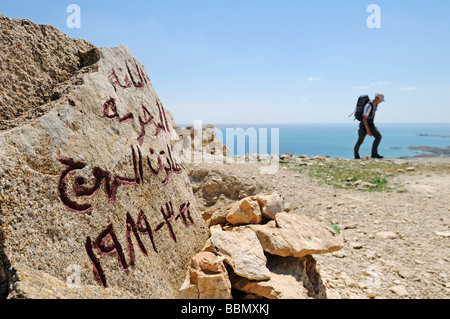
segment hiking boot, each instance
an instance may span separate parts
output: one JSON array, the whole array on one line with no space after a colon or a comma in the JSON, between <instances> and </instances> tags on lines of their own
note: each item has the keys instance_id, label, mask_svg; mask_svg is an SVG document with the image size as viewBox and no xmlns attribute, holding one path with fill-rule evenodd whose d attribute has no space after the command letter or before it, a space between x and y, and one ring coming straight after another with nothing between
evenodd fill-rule
<instances>
[{"instance_id":1,"label":"hiking boot","mask_svg":"<svg viewBox=\"0 0 450 319\"><path fill-rule=\"evenodd\" d=\"M371 158L376 159L383 159L384 157L378 154L374 154L374 156L373 154Z\"/></svg>"}]
</instances>

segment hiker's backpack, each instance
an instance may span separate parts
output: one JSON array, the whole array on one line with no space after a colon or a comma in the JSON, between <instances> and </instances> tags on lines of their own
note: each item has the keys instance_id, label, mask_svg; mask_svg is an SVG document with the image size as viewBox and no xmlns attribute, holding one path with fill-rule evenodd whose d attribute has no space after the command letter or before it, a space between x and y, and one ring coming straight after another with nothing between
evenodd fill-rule
<instances>
[{"instance_id":1,"label":"hiker's backpack","mask_svg":"<svg viewBox=\"0 0 450 319\"><path fill-rule=\"evenodd\" d=\"M362 121L363 118L364 108L370 101L370 99L368 95L363 95L359 97L355 111L355 119L359 120L357 121Z\"/></svg>"}]
</instances>

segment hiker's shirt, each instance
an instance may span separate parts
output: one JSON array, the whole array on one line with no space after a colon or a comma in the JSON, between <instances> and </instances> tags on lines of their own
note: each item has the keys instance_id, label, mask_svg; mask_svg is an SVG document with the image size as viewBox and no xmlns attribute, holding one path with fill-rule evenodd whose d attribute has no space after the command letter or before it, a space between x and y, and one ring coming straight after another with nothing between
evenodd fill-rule
<instances>
[{"instance_id":1,"label":"hiker's shirt","mask_svg":"<svg viewBox=\"0 0 450 319\"><path fill-rule=\"evenodd\" d=\"M374 120L377 109L377 105L375 105L369 102L370 103L367 103L364 109L363 116L367 116L369 126L370 125L374 125Z\"/></svg>"}]
</instances>

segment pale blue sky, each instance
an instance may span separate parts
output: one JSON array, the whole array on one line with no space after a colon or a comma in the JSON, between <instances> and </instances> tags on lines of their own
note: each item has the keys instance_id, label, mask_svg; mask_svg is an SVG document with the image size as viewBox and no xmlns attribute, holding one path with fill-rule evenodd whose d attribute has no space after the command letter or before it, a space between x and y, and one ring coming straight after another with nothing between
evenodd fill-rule
<instances>
[{"instance_id":1,"label":"pale blue sky","mask_svg":"<svg viewBox=\"0 0 450 319\"><path fill-rule=\"evenodd\" d=\"M148 71L154 87L164 104L172 112L178 124L192 124L195 119L214 124L336 123L353 122L347 117L353 110L359 95L366 94L372 96L379 91L385 94L387 102L380 105L377 122L450 122L450 1L388 0L322 0L312 1L290 0L203 0L125 1L83 0L3 1L0 5L0 12L11 18L27 18L36 23L53 25L71 37L83 38L100 47L124 44L130 48ZM81 7L81 29L71 29L66 26L67 6L73 3ZM366 10L370 4L377 4L381 9L381 29L370 29L365 22L370 14Z\"/></svg>"}]
</instances>

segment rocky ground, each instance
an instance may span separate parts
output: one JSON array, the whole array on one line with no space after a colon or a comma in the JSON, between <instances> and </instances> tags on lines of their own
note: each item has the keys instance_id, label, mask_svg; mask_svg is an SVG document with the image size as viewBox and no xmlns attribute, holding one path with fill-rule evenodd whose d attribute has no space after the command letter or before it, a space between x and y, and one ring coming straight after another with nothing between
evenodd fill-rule
<instances>
[{"instance_id":1,"label":"rocky ground","mask_svg":"<svg viewBox=\"0 0 450 319\"><path fill-rule=\"evenodd\" d=\"M427 159L371 160L354 161L334 159L323 157L299 157L286 155L282 157L279 170L274 175L261 175L259 163L214 164L197 164L190 167L190 179L199 204L204 206L204 210L223 206L231 202L251 195L276 191L284 196L287 211L298 212L329 225L341 232L345 240L344 249L330 254L314 256L329 298L371 298L394 299L400 298L423 299L446 299L450 297L450 158ZM362 170L370 166L371 172L363 171L366 175L375 174L371 182L357 180L356 170L359 166Z\"/></svg>"}]
</instances>

